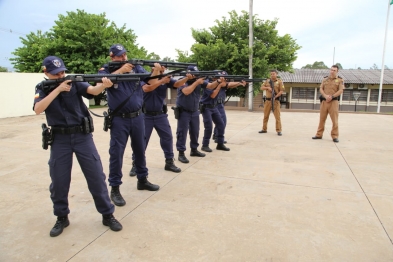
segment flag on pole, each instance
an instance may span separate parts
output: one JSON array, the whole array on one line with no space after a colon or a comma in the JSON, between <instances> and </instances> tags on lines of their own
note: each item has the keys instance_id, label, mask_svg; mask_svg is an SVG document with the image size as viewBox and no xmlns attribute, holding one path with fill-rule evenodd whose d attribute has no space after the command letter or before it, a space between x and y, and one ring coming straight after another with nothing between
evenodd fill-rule
<instances>
[{"instance_id":1,"label":"flag on pole","mask_svg":"<svg viewBox=\"0 0 393 262\"><path fill-rule=\"evenodd\" d=\"M390 5L392 5L393 4L393 0L391 0Z\"/></svg>"}]
</instances>

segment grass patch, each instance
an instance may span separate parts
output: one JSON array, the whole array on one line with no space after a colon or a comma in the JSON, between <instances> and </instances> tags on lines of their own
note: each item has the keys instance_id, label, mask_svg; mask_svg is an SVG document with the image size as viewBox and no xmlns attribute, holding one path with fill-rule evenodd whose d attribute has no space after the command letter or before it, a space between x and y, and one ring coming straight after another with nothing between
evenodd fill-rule
<instances>
[{"instance_id":1,"label":"grass patch","mask_svg":"<svg viewBox=\"0 0 393 262\"><path fill-rule=\"evenodd\" d=\"M89 105L89 109L101 108L105 108L109 106L106 105L98 105L100 106L93 105Z\"/></svg>"}]
</instances>

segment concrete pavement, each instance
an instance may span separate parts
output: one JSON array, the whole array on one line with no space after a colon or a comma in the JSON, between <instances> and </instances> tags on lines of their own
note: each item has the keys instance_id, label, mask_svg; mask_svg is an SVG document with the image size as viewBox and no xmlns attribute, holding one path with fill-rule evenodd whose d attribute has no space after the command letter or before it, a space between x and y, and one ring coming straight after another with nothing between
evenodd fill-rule
<instances>
[{"instance_id":1,"label":"concrete pavement","mask_svg":"<svg viewBox=\"0 0 393 262\"><path fill-rule=\"evenodd\" d=\"M340 143L333 143L330 137L331 122L328 117L323 140L313 140L319 120L319 112L282 112L283 137L275 135L273 114L269 122L268 133L260 135L263 115L260 111L254 112L227 110L228 124L226 130L229 152L217 151L213 142L209 145L214 151L203 158L189 157L189 147L186 154L191 163L183 164L176 160L175 164L183 170L180 174L164 171L164 159L157 134L153 132L146 154L150 181L161 186L158 192L140 191L136 190L136 178L128 175L131 165L131 148L127 147L124 160L122 194L128 204L122 207L116 207L115 216L123 225L123 231L114 232L102 225L101 215L97 212L76 158L74 162L70 194L70 224L59 237L51 238L49 232L55 222L49 192L50 178L48 172L49 151L41 150L41 125L45 120L45 115L0 119L0 212L0 261L393 261L393 141L393 115L339 113ZM95 126L94 139L102 160L104 171L108 175L108 159L109 133L102 131L102 119L94 116ZM176 131L176 122L170 109L169 116L174 136ZM200 142L203 136L203 122L201 121ZM102 113L103 109L94 109L94 113Z\"/></svg>"}]
</instances>

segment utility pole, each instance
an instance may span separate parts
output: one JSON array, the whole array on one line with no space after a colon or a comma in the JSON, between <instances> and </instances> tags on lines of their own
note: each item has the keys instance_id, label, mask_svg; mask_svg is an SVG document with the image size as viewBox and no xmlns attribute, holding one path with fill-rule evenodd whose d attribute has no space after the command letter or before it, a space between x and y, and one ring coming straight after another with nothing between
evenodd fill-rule
<instances>
[{"instance_id":1,"label":"utility pole","mask_svg":"<svg viewBox=\"0 0 393 262\"><path fill-rule=\"evenodd\" d=\"M333 66L335 63L334 64L335 61L335 48L334 46L333 57Z\"/></svg>"},{"instance_id":2,"label":"utility pole","mask_svg":"<svg viewBox=\"0 0 393 262\"><path fill-rule=\"evenodd\" d=\"M392 5L393 4L393 0L388 0L388 7L386 23L385 32L384 44L383 48L382 63L380 80L379 93L378 98L377 109L377 113L380 113L380 107L382 94L382 90L384 74L384 66L385 68L384 62L386 45L388 29L389 16L390 10L390 5Z\"/></svg>"},{"instance_id":3,"label":"utility pole","mask_svg":"<svg viewBox=\"0 0 393 262\"><path fill-rule=\"evenodd\" d=\"M252 66L253 58L253 0L249 0L249 46L250 50L249 57L249 73L251 79L253 76L253 70ZM253 111L253 84L254 83L250 82L248 91L249 105L248 111Z\"/></svg>"}]
</instances>

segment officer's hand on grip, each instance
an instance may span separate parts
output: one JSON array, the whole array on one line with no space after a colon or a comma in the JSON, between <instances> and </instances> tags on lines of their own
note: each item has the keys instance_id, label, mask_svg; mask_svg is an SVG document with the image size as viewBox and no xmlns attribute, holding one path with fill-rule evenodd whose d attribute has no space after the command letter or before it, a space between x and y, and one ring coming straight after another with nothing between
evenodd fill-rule
<instances>
[{"instance_id":1,"label":"officer's hand on grip","mask_svg":"<svg viewBox=\"0 0 393 262\"><path fill-rule=\"evenodd\" d=\"M133 69L134 67L135 66L129 63L127 63L125 64L119 69L121 71L119 72L123 74L126 73L130 73Z\"/></svg>"},{"instance_id":2,"label":"officer's hand on grip","mask_svg":"<svg viewBox=\"0 0 393 262\"><path fill-rule=\"evenodd\" d=\"M109 88L113 86L113 84L111 80L106 77L103 77L102 80L102 84L104 87L105 88Z\"/></svg>"},{"instance_id":3,"label":"officer's hand on grip","mask_svg":"<svg viewBox=\"0 0 393 262\"><path fill-rule=\"evenodd\" d=\"M187 73L186 76L188 80L191 80L197 78L195 76L189 73Z\"/></svg>"},{"instance_id":4,"label":"officer's hand on grip","mask_svg":"<svg viewBox=\"0 0 393 262\"><path fill-rule=\"evenodd\" d=\"M169 75L164 77L160 80L162 84L165 84L170 82L171 78L171 76Z\"/></svg>"},{"instance_id":5,"label":"officer's hand on grip","mask_svg":"<svg viewBox=\"0 0 393 262\"><path fill-rule=\"evenodd\" d=\"M67 80L63 82L56 88L61 92L69 92L71 88L71 85L67 84L71 82L71 80Z\"/></svg>"},{"instance_id":6,"label":"officer's hand on grip","mask_svg":"<svg viewBox=\"0 0 393 262\"><path fill-rule=\"evenodd\" d=\"M203 78L200 78L196 80L197 85L198 84L202 84L205 80L204 76Z\"/></svg>"}]
</instances>

